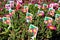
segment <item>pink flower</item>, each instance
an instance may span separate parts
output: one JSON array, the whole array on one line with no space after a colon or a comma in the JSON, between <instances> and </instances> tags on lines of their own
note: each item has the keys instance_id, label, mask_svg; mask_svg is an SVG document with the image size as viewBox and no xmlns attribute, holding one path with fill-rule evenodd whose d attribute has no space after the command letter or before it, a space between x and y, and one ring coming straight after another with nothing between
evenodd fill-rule
<instances>
[{"instance_id":1,"label":"pink flower","mask_svg":"<svg viewBox=\"0 0 60 40\"><path fill-rule=\"evenodd\" d=\"M0 6L2 4L1 0L0 2Z\"/></svg>"},{"instance_id":2,"label":"pink flower","mask_svg":"<svg viewBox=\"0 0 60 40\"><path fill-rule=\"evenodd\" d=\"M16 6L16 10L19 10L20 8L20 4L17 4Z\"/></svg>"},{"instance_id":3,"label":"pink flower","mask_svg":"<svg viewBox=\"0 0 60 40\"><path fill-rule=\"evenodd\" d=\"M1 11L4 9L0 8L0 12Z\"/></svg>"},{"instance_id":4,"label":"pink flower","mask_svg":"<svg viewBox=\"0 0 60 40\"><path fill-rule=\"evenodd\" d=\"M10 13L9 15L11 18L12 14L12 13Z\"/></svg>"},{"instance_id":5,"label":"pink flower","mask_svg":"<svg viewBox=\"0 0 60 40\"><path fill-rule=\"evenodd\" d=\"M43 12L42 17L44 17L44 13Z\"/></svg>"},{"instance_id":6,"label":"pink flower","mask_svg":"<svg viewBox=\"0 0 60 40\"><path fill-rule=\"evenodd\" d=\"M44 11L42 11L42 17L44 17Z\"/></svg>"},{"instance_id":7,"label":"pink flower","mask_svg":"<svg viewBox=\"0 0 60 40\"><path fill-rule=\"evenodd\" d=\"M39 10L41 7L41 5L38 5Z\"/></svg>"},{"instance_id":8,"label":"pink flower","mask_svg":"<svg viewBox=\"0 0 60 40\"><path fill-rule=\"evenodd\" d=\"M52 25L50 25L50 24L46 27L52 30L56 30L56 27Z\"/></svg>"},{"instance_id":9,"label":"pink flower","mask_svg":"<svg viewBox=\"0 0 60 40\"><path fill-rule=\"evenodd\" d=\"M6 2L6 0L3 1Z\"/></svg>"}]
</instances>

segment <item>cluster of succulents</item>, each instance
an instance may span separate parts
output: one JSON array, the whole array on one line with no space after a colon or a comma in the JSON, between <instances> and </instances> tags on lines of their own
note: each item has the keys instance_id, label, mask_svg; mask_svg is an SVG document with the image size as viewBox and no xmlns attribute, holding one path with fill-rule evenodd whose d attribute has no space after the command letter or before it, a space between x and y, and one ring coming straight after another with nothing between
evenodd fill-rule
<instances>
[{"instance_id":1,"label":"cluster of succulents","mask_svg":"<svg viewBox=\"0 0 60 40\"><path fill-rule=\"evenodd\" d=\"M3 40L30 40L32 36L33 39L32 35L34 34L34 37L37 37L32 40L41 40L39 39L44 40L45 39L46 40L56 35L57 33L57 35L60 34L60 4L59 0L58 2L54 0L52 1L54 2L46 2L46 0L42 1L39 1L35 0L30 2L29 0L27 5L27 3L24 3L22 2L27 0L22 0L24 1L20 0L10 0L6 1L8 0L2 0L4 1L1 0L0 3L0 39ZM51 1L53 0L49 0Z\"/></svg>"}]
</instances>

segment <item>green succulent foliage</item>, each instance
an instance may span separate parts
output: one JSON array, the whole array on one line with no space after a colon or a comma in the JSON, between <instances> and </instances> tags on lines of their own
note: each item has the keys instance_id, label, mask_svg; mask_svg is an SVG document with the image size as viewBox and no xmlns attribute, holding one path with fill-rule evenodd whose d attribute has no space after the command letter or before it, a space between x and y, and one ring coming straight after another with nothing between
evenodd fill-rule
<instances>
[{"instance_id":1,"label":"green succulent foliage","mask_svg":"<svg viewBox=\"0 0 60 40\"><path fill-rule=\"evenodd\" d=\"M27 40L30 39L30 38L32 34L31 35L28 31L29 27L30 24L32 24L38 27L38 30L37 37L34 39L37 40L45 38L51 38L52 36L53 34L54 36L53 31L54 30L47 29L46 24L44 24L44 17L37 17L37 14L36 14L38 10L38 7L36 5L36 8L34 4L31 5L29 5L29 13L33 14L33 19L31 23L27 23L26 22L26 21L25 17L26 19L26 13L25 15L22 11L21 13L21 10L16 11L15 13L16 14L12 16L11 21L11 25L10 29L8 29L9 25L5 24L1 21L0 24L0 28L2 28L2 32L0 29L1 33L0 31L0 40L25 40L27 37ZM57 29L56 32L57 30L56 34L59 34L60 32L60 25L58 23L57 25L55 21L53 21L53 25L56 25ZM0 14L5 15L3 14L8 14L10 12L6 11L5 7L2 12L1 10L0 13ZM48 9L47 9L43 11L45 12L45 16L49 16L47 15ZM0 6L1 7L6 3L2 2L2 6ZM55 14L56 12L56 14L60 12L56 11ZM44 9L39 9L39 10L43 10Z\"/></svg>"}]
</instances>

